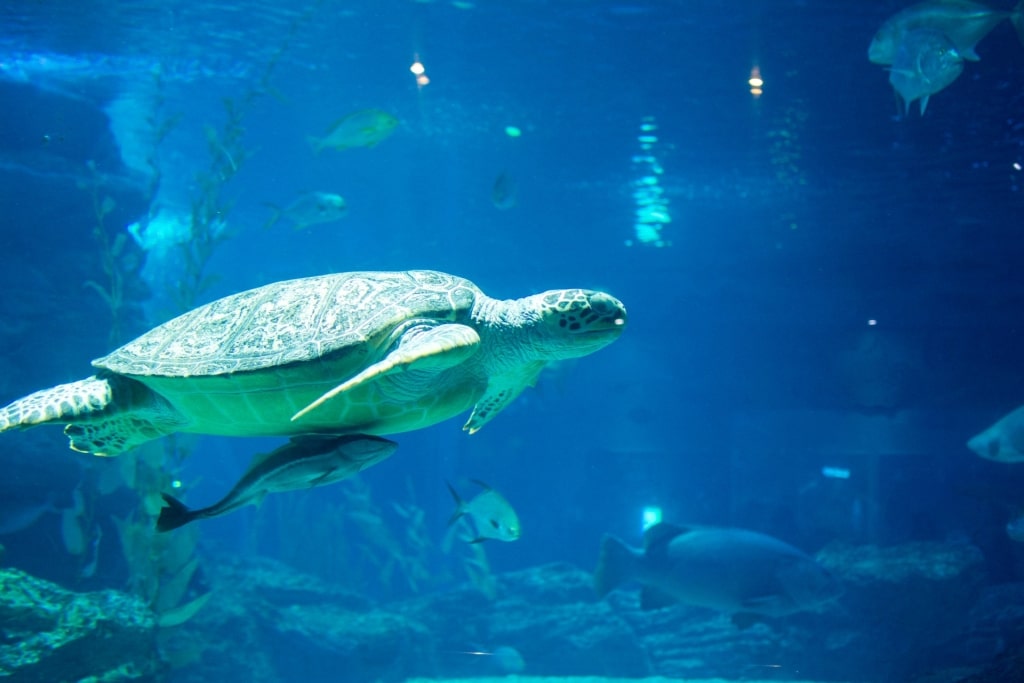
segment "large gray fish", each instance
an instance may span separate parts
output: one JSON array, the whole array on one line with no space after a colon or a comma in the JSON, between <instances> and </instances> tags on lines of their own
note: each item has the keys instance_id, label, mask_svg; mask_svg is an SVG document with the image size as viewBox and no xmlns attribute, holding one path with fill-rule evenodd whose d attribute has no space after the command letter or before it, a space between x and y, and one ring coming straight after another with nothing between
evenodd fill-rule
<instances>
[{"instance_id":1,"label":"large gray fish","mask_svg":"<svg viewBox=\"0 0 1024 683\"><path fill-rule=\"evenodd\" d=\"M259 504L268 493L316 487L340 481L390 456L397 448L397 443L377 436L361 435L294 437L286 444L268 454L256 457L247 471L223 499L208 507L192 510L170 495L162 494L167 506L161 510L157 523L157 531L169 531L195 520L220 516L250 504Z\"/></svg>"},{"instance_id":2,"label":"large gray fish","mask_svg":"<svg viewBox=\"0 0 1024 683\"><path fill-rule=\"evenodd\" d=\"M964 60L948 37L935 29L915 29L905 35L898 47L894 62L890 70L890 83L904 102L904 112L908 114L913 101L920 100L920 115L924 114L930 97L952 83L963 72Z\"/></svg>"},{"instance_id":3,"label":"large gray fish","mask_svg":"<svg viewBox=\"0 0 1024 683\"><path fill-rule=\"evenodd\" d=\"M641 608L651 609L679 603L705 607L732 614L734 623L741 625L759 616L780 616L815 608L837 597L840 592L839 585L823 567L802 551L771 536L747 530L726 528L681 528L664 522L649 528L645 534L643 550L632 548L613 536L607 534L603 539L599 561L594 574L595 589L601 597L626 580L635 580L642 584Z\"/></svg>"},{"instance_id":4,"label":"large gray fish","mask_svg":"<svg viewBox=\"0 0 1024 683\"><path fill-rule=\"evenodd\" d=\"M909 32L919 29L936 30L948 37L960 55L968 61L979 61L974 46L1005 19L1010 19L1024 42L1024 0L1011 11L1000 11L970 0L928 0L909 7L890 17L875 34L869 47L868 56L872 64L889 65L894 63L900 43Z\"/></svg>"},{"instance_id":5,"label":"large gray fish","mask_svg":"<svg viewBox=\"0 0 1024 683\"><path fill-rule=\"evenodd\" d=\"M1009 463L1024 462L1024 406L1021 406L1003 417L994 424L968 441L967 446L980 457L1000 462Z\"/></svg>"}]
</instances>

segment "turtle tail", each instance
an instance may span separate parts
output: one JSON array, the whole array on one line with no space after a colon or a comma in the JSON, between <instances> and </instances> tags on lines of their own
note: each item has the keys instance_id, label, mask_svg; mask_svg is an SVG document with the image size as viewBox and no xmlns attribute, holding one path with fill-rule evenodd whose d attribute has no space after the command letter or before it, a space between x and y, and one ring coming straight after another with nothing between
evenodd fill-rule
<instances>
[{"instance_id":1,"label":"turtle tail","mask_svg":"<svg viewBox=\"0 0 1024 683\"><path fill-rule=\"evenodd\" d=\"M112 402L113 392L109 380L94 376L89 378L39 391L13 402L0 410L0 432L18 428L25 428L56 421L68 422L73 418L94 414L104 410Z\"/></svg>"}]
</instances>

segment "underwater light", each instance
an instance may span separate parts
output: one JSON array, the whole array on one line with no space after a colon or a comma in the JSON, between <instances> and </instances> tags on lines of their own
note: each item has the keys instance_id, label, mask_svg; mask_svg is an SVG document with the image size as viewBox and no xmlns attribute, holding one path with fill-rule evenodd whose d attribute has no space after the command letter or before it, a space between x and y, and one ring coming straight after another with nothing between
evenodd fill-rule
<instances>
[{"instance_id":1,"label":"underwater light","mask_svg":"<svg viewBox=\"0 0 1024 683\"><path fill-rule=\"evenodd\" d=\"M824 466L822 469L822 475L828 478L845 479L849 479L851 474L850 470L846 468Z\"/></svg>"},{"instance_id":2,"label":"underwater light","mask_svg":"<svg viewBox=\"0 0 1024 683\"><path fill-rule=\"evenodd\" d=\"M182 483L181 481L176 479L171 482L171 488L178 489L182 487Z\"/></svg>"},{"instance_id":3,"label":"underwater light","mask_svg":"<svg viewBox=\"0 0 1024 683\"><path fill-rule=\"evenodd\" d=\"M515 138L520 137L522 133L521 129L515 126L505 126L505 132L507 136Z\"/></svg>"},{"instance_id":4,"label":"underwater light","mask_svg":"<svg viewBox=\"0 0 1024 683\"><path fill-rule=\"evenodd\" d=\"M650 527L660 523L662 520L662 508L655 506L648 506L643 508L642 513L642 531L646 531Z\"/></svg>"},{"instance_id":5,"label":"underwater light","mask_svg":"<svg viewBox=\"0 0 1024 683\"><path fill-rule=\"evenodd\" d=\"M417 76L422 76L425 72L425 68L421 62L415 61L410 67L410 72Z\"/></svg>"}]
</instances>

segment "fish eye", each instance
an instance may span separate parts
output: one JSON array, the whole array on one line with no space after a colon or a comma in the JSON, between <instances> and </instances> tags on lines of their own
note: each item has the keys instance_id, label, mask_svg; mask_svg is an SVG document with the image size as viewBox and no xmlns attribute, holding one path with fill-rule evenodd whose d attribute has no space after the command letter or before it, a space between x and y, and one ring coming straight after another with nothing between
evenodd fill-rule
<instances>
[{"instance_id":1,"label":"fish eye","mask_svg":"<svg viewBox=\"0 0 1024 683\"><path fill-rule=\"evenodd\" d=\"M491 525L494 529L499 529L500 527L500 523L496 520L494 519L489 520L489 521Z\"/></svg>"}]
</instances>

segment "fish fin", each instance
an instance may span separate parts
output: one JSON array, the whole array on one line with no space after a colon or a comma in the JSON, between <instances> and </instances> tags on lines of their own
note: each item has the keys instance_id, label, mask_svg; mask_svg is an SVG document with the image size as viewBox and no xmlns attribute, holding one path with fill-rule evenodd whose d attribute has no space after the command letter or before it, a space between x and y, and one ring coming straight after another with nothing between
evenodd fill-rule
<instances>
[{"instance_id":1,"label":"fish fin","mask_svg":"<svg viewBox=\"0 0 1024 683\"><path fill-rule=\"evenodd\" d=\"M192 521L195 517L192 510L179 500L168 494L164 493L162 496L166 506L161 509L156 524L157 532L166 532L180 527Z\"/></svg>"},{"instance_id":2,"label":"fish fin","mask_svg":"<svg viewBox=\"0 0 1024 683\"><path fill-rule=\"evenodd\" d=\"M249 504L251 504L257 507L261 506L268 493L269 492L265 490L260 492L252 498Z\"/></svg>"},{"instance_id":3,"label":"fish fin","mask_svg":"<svg viewBox=\"0 0 1024 683\"><path fill-rule=\"evenodd\" d=\"M596 593L602 598L617 586L630 578L634 572L634 568L637 558L637 552L630 548L623 542L614 536L606 534L602 540L598 562L593 574L593 583Z\"/></svg>"},{"instance_id":4,"label":"fish fin","mask_svg":"<svg viewBox=\"0 0 1024 683\"><path fill-rule=\"evenodd\" d=\"M957 50L957 52L964 60L973 62L980 61L980 58L975 51L974 45L963 50Z\"/></svg>"},{"instance_id":5,"label":"fish fin","mask_svg":"<svg viewBox=\"0 0 1024 683\"><path fill-rule=\"evenodd\" d=\"M465 514L465 504L457 492L451 484L452 483L446 481L446 484L456 504L456 510L449 519L447 525L450 526L454 524L457 520Z\"/></svg>"},{"instance_id":6,"label":"fish fin","mask_svg":"<svg viewBox=\"0 0 1024 683\"><path fill-rule=\"evenodd\" d=\"M263 230L268 230L274 226L280 219L283 213L283 209L273 203L265 202L264 205L272 210L272 216L263 224Z\"/></svg>"},{"instance_id":7,"label":"fish fin","mask_svg":"<svg viewBox=\"0 0 1024 683\"><path fill-rule=\"evenodd\" d=\"M474 539L469 541L470 544L476 544L481 543L489 539L485 538L487 537L478 536L478 537Z\"/></svg>"},{"instance_id":8,"label":"fish fin","mask_svg":"<svg viewBox=\"0 0 1024 683\"><path fill-rule=\"evenodd\" d=\"M737 629L744 630L751 627L757 623L764 623L764 618L760 615L748 612L737 612L732 615L731 620Z\"/></svg>"},{"instance_id":9,"label":"fish fin","mask_svg":"<svg viewBox=\"0 0 1024 683\"><path fill-rule=\"evenodd\" d=\"M324 473L312 480L311 480L309 484L310 488L316 487L328 479L338 468L330 468L324 472Z\"/></svg>"},{"instance_id":10,"label":"fish fin","mask_svg":"<svg viewBox=\"0 0 1024 683\"><path fill-rule=\"evenodd\" d=\"M647 610L660 609L678 604L677 600L667 593L654 587L644 585L641 591L641 600L640 605L642 610Z\"/></svg>"},{"instance_id":11,"label":"fish fin","mask_svg":"<svg viewBox=\"0 0 1024 683\"><path fill-rule=\"evenodd\" d=\"M486 490L493 490L490 486L484 482L478 479L471 479L470 481L480 487Z\"/></svg>"},{"instance_id":12,"label":"fish fin","mask_svg":"<svg viewBox=\"0 0 1024 683\"><path fill-rule=\"evenodd\" d=\"M920 100L919 105L920 110L920 114L922 117L925 113L926 108L929 101L929 95L924 95Z\"/></svg>"}]
</instances>

